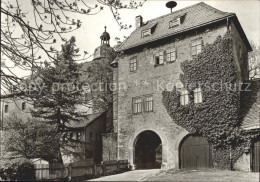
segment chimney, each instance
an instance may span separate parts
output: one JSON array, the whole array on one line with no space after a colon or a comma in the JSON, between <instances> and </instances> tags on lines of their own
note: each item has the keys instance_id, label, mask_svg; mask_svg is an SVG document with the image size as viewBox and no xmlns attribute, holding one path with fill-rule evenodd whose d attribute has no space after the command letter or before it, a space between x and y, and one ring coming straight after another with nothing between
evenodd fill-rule
<instances>
[{"instance_id":1,"label":"chimney","mask_svg":"<svg viewBox=\"0 0 260 182\"><path fill-rule=\"evenodd\" d=\"M142 16L138 15L140 16L136 16L135 20L136 22L136 28L140 28L143 24L143 20Z\"/></svg>"}]
</instances>

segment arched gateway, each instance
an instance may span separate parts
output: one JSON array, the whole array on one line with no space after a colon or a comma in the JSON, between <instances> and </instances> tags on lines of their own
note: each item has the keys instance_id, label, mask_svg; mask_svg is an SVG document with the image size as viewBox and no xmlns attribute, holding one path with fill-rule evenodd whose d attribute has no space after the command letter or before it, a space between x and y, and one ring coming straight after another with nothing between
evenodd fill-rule
<instances>
[{"instance_id":1,"label":"arched gateway","mask_svg":"<svg viewBox=\"0 0 260 182\"><path fill-rule=\"evenodd\" d=\"M136 169L143 169L160 168L162 163L162 142L159 136L154 132L150 130L148 130L141 132L136 138L134 144L134 161Z\"/></svg>"},{"instance_id":2,"label":"arched gateway","mask_svg":"<svg viewBox=\"0 0 260 182\"><path fill-rule=\"evenodd\" d=\"M211 148L206 138L198 136L187 135L183 140L180 145L180 168L193 169L211 168L213 165L212 161Z\"/></svg>"}]
</instances>

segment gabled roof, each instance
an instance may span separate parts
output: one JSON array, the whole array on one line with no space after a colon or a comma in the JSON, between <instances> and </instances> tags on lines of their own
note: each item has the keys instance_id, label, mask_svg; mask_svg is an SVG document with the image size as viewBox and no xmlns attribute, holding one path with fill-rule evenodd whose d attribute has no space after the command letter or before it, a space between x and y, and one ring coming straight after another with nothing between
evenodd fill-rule
<instances>
[{"instance_id":1,"label":"gabled roof","mask_svg":"<svg viewBox=\"0 0 260 182\"><path fill-rule=\"evenodd\" d=\"M104 114L106 112L100 112L98 113L90 114L85 117L81 121L77 122L72 121L68 123L66 123L66 126L70 128L82 128L87 126L94 121L100 116Z\"/></svg>"},{"instance_id":2,"label":"gabled roof","mask_svg":"<svg viewBox=\"0 0 260 182\"><path fill-rule=\"evenodd\" d=\"M247 98L249 97L243 98L246 100L246 104L244 103L245 104L241 107L244 107L245 116L242 123L241 128L245 130L256 129L260 129L260 79L259 79L251 82L250 88L251 92L251 97Z\"/></svg>"},{"instance_id":3,"label":"gabled roof","mask_svg":"<svg viewBox=\"0 0 260 182\"><path fill-rule=\"evenodd\" d=\"M197 4L196 4L174 12L148 21L144 25L132 32L130 36L126 39L118 49L118 51L121 51L136 47L141 45L161 39L190 30L195 29L199 27L226 19L227 17L237 17L234 13L223 12L208 5L202 2ZM153 24L157 24L156 28L153 33L149 36L141 38L141 33L142 31L150 28ZM169 28L169 22L182 16L182 22L180 26L173 28ZM245 37L244 41L249 51L251 47L246 37ZM242 37L245 36L242 28L240 33ZM237 18L235 18L235 21L238 21ZM239 21L237 26L240 26Z\"/></svg>"}]
</instances>

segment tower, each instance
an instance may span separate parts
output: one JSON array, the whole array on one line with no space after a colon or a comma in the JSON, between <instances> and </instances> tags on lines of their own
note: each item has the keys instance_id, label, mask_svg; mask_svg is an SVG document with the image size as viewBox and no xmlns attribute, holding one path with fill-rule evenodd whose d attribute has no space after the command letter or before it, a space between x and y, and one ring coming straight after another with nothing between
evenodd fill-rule
<instances>
[{"instance_id":1,"label":"tower","mask_svg":"<svg viewBox=\"0 0 260 182\"><path fill-rule=\"evenodd\" d=\"M108 46L109 44L110 36L108 32L106 32L106 28L107 28L105 25L105 30L100 37L101 41L101 45L107 44Z\"/></svg>"},{"instance_id":2,"label":"tower","mask_svg":"<svg viewBox=\"0 0 260 182\"><path fill-rule=\"evenodd\" d=\"M115 50L111 47L110 46L109 42L110 38L110 36L108 32L106 30L107 27L105 25L105 30L101 35L100 37L101 41L101 45L95 49L93 58L93 62L95 60L101 59L105 59L110 62L114 60L116 56L116 54Z\"/></svg>"}]
</instances>

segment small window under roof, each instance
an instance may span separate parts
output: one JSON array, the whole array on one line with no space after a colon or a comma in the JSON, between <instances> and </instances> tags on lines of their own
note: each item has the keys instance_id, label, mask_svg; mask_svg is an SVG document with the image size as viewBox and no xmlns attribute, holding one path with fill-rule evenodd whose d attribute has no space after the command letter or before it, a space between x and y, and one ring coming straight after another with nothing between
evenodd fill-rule
<instances>
[{"instance_id":1,"label":"small window under roof","mask_svg":"<svg viewBox=\"0 0 260 182\"><path fill-rule=\"evenodd\" d=\"M183 21L184 17L185 17L186 13L180 15L173 17L173 18L169 23L169 28L172 28L180 26Z\"/></svg>"},{"instance_id":2,"label":"small window under roof","mask_svg":"<svg viewBox=\"0 0 260 182\"><path fill-rule=\"evenodd\" d=\"M151 29L145 29L147 30L143 30L142 33L142 37L150 36L151 34Z\"/></svg>"},{"instance_id":3,"label":"small window under roof","mask_svg":"<svg viewBox=\"0 0 260 182\"><path fill-rule=\"evenodd\" d=\"M149 24L145 26L147 27L144 27L147 29L142 30L141 34L141 38L142 37L150 36L155 30L155 28L157 24L157 22L155 23L150 23L150 26Z\"/></svg>"},{"instance_id":4,"label":"small window under roof","mask_svg":"<svg viewBox=\"0 0 260 182\"><path fill-rule=\"evenodd\" d=\"M176 18L178 19L171 20L169 23L169 28L173 28L178 26L182 23L180 23L180 18Z\"/></svg>"}]
</instances>

